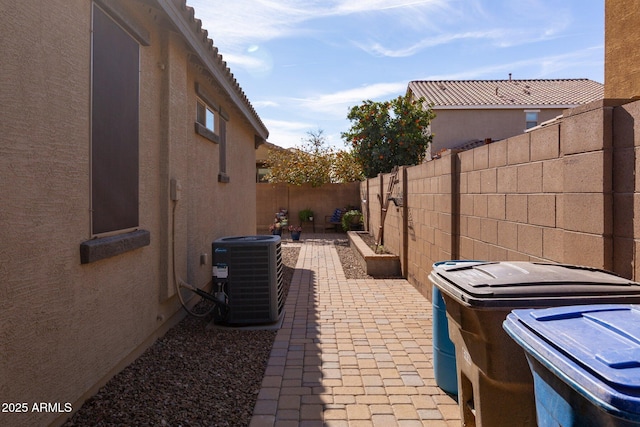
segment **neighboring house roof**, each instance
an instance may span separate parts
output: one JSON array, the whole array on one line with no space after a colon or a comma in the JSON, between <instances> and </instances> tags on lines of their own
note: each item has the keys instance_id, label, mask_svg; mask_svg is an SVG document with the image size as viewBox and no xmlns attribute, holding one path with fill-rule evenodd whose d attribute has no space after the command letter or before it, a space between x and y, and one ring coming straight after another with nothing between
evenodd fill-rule
<instances>
[{"instance_id":1,"label":"neighboring house roof","mask_svg":"<svg viewBox=\"0 0 640 427\"><path fill-rule=\"evenodd\" d=\"M408 88L416 98L423 97L430 103L434 103L434 109L515 108L529 108L533 107L548 108L569 108L604 98L604 85L588 79L510 80L475 80L415 81L410 81Z\"/></svg>"},{"instance_id":2,"label":"neighboring house roof","mask_svg":"<svg viewBox=\"0 0 640 427\"><path fill-rule=\"evenodd\" d=\"M186 41L210 74L216 79L223 89L264 140L268 138L268 130L251 104L237 81L210 38L208 38L208 31L202 28L202 21L195 18L195 13L193 8L187 5L185 0L155 0L160 8L166 13L179 32L185 37Z\"/></svg>"}]
</instances>

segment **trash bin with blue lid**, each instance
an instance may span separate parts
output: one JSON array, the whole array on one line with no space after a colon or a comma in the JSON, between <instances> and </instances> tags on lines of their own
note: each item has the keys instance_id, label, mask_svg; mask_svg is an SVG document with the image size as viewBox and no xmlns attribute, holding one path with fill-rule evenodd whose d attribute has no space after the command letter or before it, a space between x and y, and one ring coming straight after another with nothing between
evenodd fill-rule
<instances>
[{"instance_id":1,"label":"trash bin with blue lid","mask_svg":"<svg viewBox=\"0 0 640 427\"><path fill-rule=\"evenodd\" d=\"M433 269L429 277L431 282L440 289L445 302L450 337L455 346L458 381L458 400L463 424L479 426L536 426L536 413L532 376L523 349L511 339L502 327L502 323L513 309L528 308L543 308L570 305L598 303L640 303L640 284L599 269L569 265L527 262L486 262L455 265L444 264Z\"/></svg>"},{"instance_id":2,"label":"trash bin with blue lid","mask_svg":"<svg viewBox=\"0 0 640 427\"><path fill-rule=\"evenodd\" d=\"M640 305L593 305L515 310L507 316L503 326L506 331L525 351L533 375L538 426L640 426Z\"/></svg>"}]
</instances>

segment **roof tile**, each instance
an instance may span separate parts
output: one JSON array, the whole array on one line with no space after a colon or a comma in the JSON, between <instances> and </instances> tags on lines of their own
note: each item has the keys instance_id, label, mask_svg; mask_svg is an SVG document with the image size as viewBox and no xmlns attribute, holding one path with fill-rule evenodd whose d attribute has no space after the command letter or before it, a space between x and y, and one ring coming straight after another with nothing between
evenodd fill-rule
<instances>
[{"instance_id":1,"label":"roof tile","mask_svg":"<svg viewBox=\"0 0 640 427\"><path fill-rule=\"evenodd\" d=\"M556 79L510 80L474 80L410 81L409 90L417 97L423 97L429 102L433 102L435 108L440 107L466 106L470 107L493 106L561 106L565 108L579 105L603 98L604 94L604 85L588 79Z\"/></svg>"}]
</instances>

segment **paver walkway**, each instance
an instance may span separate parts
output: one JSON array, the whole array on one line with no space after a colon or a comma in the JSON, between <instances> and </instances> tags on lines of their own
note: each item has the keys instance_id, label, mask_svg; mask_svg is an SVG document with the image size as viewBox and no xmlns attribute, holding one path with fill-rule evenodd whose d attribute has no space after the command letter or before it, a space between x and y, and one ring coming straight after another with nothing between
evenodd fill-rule
<instances>
[{"instance_id":1,"label":"paver walkway","mask_svg":"<svg viewBox=\"0 0 640 427\"><path fill-rule=\"evenodd\" d=\"M285 318L275 340L251 422L250 427L323 426L333 427L352 426L461 426L457 402L438 388L435 383L432 363L432 305L404 279L350 280L345 278L339 258L331 240L307 239L302 246L285 306Z\"/></svg>"}]
</instances>

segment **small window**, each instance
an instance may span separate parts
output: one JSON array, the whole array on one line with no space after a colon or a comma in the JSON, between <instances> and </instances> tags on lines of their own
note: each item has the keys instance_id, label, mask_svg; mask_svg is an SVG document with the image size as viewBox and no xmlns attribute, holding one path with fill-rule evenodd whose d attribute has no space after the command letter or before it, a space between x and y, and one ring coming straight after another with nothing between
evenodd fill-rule
<instances>
[{"instance_id":1,"label":"small window","mask_svg":"<svg viewBox=\"0 0 640 427\"><path fill-rule=\"evenodd\" d=\"M270 168L269 168L265 166L258 166L257 169L257 182L260 183L265 183L269 181L266 177L270 172Z\"/></svg>"},{"instance_id":2,"label":"small window","mask_svg":"<svg viewBox=\"0 0 640 427\"><path fill-rule=\"evenodd\" d=\"M525 129L529 129L538 125L538 111L525 111L525 115L526 125Z\"/></svg>"},{"instance_id":3,"label":"small window","mask_svg":"<svg viewBox=\"0 0 640 427\"><path fill-rule=\"evenodd\" d=\"M197 106L197 122L199 123L207 129L215 133L215 114L213 110L205 103L202 100L198 99Z\"/></svg>"}]
</instances>

